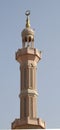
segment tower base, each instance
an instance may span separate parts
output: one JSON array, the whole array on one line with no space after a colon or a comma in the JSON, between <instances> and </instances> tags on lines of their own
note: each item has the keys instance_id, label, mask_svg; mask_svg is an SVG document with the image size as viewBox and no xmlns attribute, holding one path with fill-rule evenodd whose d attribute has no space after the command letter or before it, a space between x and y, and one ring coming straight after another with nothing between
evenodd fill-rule
<instances>
[{"instance_id":1,"label":"tower base","mask_svg":"<svg viewBox=\"0 0 60 130\"><path fill-rule=\"evenodd\" d=\"M44 121L38 118L36 119L31 119L28 117L25 119L14 119L16 120L12 123L11 128L14 129L45 129L46 128L45 123Z\"/></svg>"}]
</instances>

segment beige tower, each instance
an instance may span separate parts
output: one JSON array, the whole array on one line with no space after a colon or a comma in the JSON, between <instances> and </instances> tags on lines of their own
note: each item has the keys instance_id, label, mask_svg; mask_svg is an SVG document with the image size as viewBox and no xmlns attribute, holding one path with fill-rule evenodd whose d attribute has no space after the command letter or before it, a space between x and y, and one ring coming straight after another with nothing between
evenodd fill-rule
<instances>
[{"instance_id":1,"label":"beige tower","mask_svg":"<svg viewBox=\"0 0 60 130\"><path fill-rule=\"evenodd\" d=\"M41 58L41 52L37 50L39 49L34 48L34 31L30 26L30 22L29 18L30 12L28 11L26 11L26 15L27 17L26 22L26 26L24 30L23 30L21 34L22 38L22 48L17 50L16 55L16 60L19 62L20 66L20 78L21 76L20 84L21 82L20 87L20 119L15 119L15 120L12 124L12 129L34 129L45 128L45 122L38 118L37 117L37 98L38 92L37 94L36 79L36 74L37 64Z\"/></svg>"}]
</instances>

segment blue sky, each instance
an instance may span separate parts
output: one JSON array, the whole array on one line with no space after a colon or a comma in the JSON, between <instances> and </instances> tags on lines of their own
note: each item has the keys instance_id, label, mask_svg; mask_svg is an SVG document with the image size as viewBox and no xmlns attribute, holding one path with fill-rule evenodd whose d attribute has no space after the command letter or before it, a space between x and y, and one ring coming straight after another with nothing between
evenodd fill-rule
<instances>
[{"instance_id":1,"label":"blue sky","mask_svg":"<svg viewBox=\"0 0 60 130\"><path fill-rule=\"evenodd\" d=\"M19 65L15 60L15 53L19 47L20 49L22 45L21 36L21 32L22 30L25 26L25 19L26 21L25 12L28 8L31 12L30 21L31 19L31 27L35 29L35 47L42 51L42 60L38 63L37 76L37 86L39 94L38 99L38 111L37 113L38 117L39 117L46 121L46 124L47 128L60 128L60 0L32 0L34 1L28 0L29 1L25 0L0 0L0 129L5 128L11 128L11 122L14 121L15 118L19 118L19 99L18 97L20 88L20 80Z\"/></svg>"}]
</instances>

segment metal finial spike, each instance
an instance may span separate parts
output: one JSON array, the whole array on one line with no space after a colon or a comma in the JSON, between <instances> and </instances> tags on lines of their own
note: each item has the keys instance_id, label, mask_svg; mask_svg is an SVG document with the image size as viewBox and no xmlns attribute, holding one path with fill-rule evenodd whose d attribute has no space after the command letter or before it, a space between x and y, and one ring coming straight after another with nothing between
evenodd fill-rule
<instances>
[{"instance_id":1,"label":"metal finial spike","mask_svg":"<svg viewBox=\"0 0 60 130\"><path fill-rule=\"evenodd\" d=\"M26 17L27 15L26 24L26 28L29 28L30 26L30 21L28 16L30 15L30 10L27 10L25 13Z\"/></svg>"}]
</instances>

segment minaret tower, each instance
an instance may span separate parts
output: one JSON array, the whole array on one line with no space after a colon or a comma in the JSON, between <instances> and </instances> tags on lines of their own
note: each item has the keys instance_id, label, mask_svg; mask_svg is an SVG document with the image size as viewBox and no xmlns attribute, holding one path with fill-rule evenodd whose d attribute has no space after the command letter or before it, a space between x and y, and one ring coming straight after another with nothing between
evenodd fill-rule
<instances>
[{"instance_id":1,"label":"minaret tower","mask_svg":"<svg viewBox=\"0 0 60 130\"><path fill-rule=\"evenodd\" d=\"M12 124L12 129L34 129L45 128L45 122L38 118L37 117L37 95L38 97L36 82L36 74L37 64L41 58L41 52L37 50L39 49L34 48L34 30L31 28L30 23L29 17L30 13L30 11L26 11L26 13L25 13L27 17L26 21L26 25L25 30L24 28L21 34L22 38L22 48L17 50L16 55L16 60L19 62L20 66L20 93L19 98L20 96L20 119L15 119L15 120Z\"/></svg>"}]
</instances>

